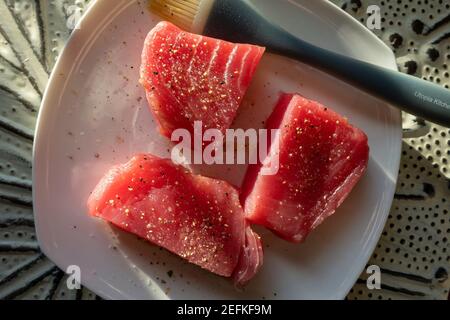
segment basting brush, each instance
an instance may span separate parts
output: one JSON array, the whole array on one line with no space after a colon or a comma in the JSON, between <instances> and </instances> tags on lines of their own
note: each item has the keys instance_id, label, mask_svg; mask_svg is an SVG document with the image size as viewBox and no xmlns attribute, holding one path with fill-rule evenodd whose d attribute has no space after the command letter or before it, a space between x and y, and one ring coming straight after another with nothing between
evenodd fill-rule
<instances>
[{"instance_id":1,"label":"basting brush","mask_svg":"<svg viewBox=\"0 0 450 320\"><path fill-rule=\"evenodd\" d=\"M351 84L370 94L379 98L400 109L425 119L450 128L450 91L430 82L405 74L345 56L313 45L293 35L265 17L260 13L255 5L246 0L150 0L150 9L163 18L177 25L187 31L233 42L248 43L266 47L269 52L286 56L315 67Z\"/></svg>"}]
</instances>

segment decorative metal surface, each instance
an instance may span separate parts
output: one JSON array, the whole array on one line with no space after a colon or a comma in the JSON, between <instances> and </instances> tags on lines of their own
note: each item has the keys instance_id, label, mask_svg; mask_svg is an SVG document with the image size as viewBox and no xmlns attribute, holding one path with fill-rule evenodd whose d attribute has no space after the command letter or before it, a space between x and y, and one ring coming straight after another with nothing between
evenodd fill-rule
<instances>
[{"instance_id":1,"label":"decorative metal surface","mask_svg":"<svg viewBox=\"0 0 450 320\"><path fill-rule=\"evenodd\" d=\"M96 295L84 288L80 290L68 290L66 284L66 275L40 252L36 239L33 220L31 186L31 155L35 122L44 89L53 66L70 33L68 20L75 15L80 14L90 1L69 0L0 0L0 298L31 299L95 299Z\"/></svg>"},{"instance_id":2,"label":"decorative metal surface","mask_svg":"<svg viewBox=\"0 0 450 320\"><path fill-rule=\"evenodd\" d=\"M404 114L404 139L401 164L395 199L383 234L369 263L379 265L382 271L382 290L368 290L364 279L368 276L363 273L360 279L349 294L349 299L446 299L449 293L450 281L448 274L450 270L450 196L450 129L425 122L409 115ZM450 86L449 72L450 62L450 2L439 0L419 1L332 0L338 5L364 24L368 20L367 8L371 5L379 5L381 15L381 30L373 30L395 53L400 70L439 84L446 88Z\"/></svg>"},{"instance_id":3,"label":"decorative metal surface","mask_svg":"<svg viewBox=\"0 0 450 320\"><path fill-rule=\"evenodd\" d=\"M71 19L86 9L92 0L0 0L0 298L29 299L95 299L96 295L84 288L80 290L68 290L66 286L66 275L40 252L35 235L32 210L31 184L31 154L35 121L45 86L56 59L70 34ZM447 299L450 283L448 275L450 269L450 217L449 213L450 189L450 130L421 120L405 114L403 154L397 191L387 224L379 243L369 263L381 266L381 290L369 290L366 285L367 275L364 271L349 294L348 299ZM373 31L394 50L400 70L437 83L447 88L450 84L449 74L450 46L450 2L440 0L405 0L401 1L377 0L331 0L363 23L368 19L367 9L369 5L379 5L382 17L381 30Z\"/></svg>"}]
</instances>

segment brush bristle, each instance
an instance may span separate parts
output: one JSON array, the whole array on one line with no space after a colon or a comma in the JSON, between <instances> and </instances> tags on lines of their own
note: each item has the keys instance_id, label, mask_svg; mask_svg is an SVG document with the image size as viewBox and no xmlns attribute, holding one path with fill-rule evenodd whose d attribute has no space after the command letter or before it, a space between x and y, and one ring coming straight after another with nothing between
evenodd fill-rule
<instances>
[{"instance_id":1,"label":"brush bristle","mask_svg":"<svg viewBox=\"0 0 450 320\"><path fill-rule=\"evenodd\" d=\"M197 14L199 9L199 5L201 0L149 0L149 6L150 10L164 19L170 22L187 31L191 31L194 20Z\"/></svg>"}]
</instances>

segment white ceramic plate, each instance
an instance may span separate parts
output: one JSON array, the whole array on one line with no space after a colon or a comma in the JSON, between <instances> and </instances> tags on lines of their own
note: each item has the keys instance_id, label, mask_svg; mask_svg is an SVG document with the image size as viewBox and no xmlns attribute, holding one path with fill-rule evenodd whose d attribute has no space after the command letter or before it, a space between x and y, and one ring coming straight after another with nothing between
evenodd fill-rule
<instances>
[{"instance_id":1,"label":"white ceramic plate","mask_svg":"<svg viewBox=\"0 0 450 320\"><path fill-rule=\"evenodd\" d=\"M87 197L100 178L111 165L125 161L135 153L144 151L167 157L170 143L157 133L154 119L148 109L138 77L141 49L145 35L159 20L144 8L146 1L110 0L95 2L73 35L55 67L40 111L34 149L33 181L34 209L39 243L44 253L63 269L75 264L81 267L81 283L104 298L164 299L171 298L226 299L230 298L343 299L363 269L377 242L390 208L394 192L401 149L401 124L399 112L351 87L305 65L269 54L264 57L235 125L242 126L258 125L270 112L280 90L295 91L325 104L343 114L368 134L371 151L368 172L338 212L317 229L303 244L293 245L278 239L269 232L258 228L265 242L265 261L261 271L242 292L236 291L229 281L213 275L131 235L123 233L103 222L87 215L86 204ZM272 18L278 20L288 30L309 41L324 47L392 69L396 68L394 56L388 48L355 20L328 2L300 0L282 1L258 0L258 6ZM245 168L203 168L198 169L239 184ZM168 271L174 271L170 278Z\"/></svg>"}]
</instances>

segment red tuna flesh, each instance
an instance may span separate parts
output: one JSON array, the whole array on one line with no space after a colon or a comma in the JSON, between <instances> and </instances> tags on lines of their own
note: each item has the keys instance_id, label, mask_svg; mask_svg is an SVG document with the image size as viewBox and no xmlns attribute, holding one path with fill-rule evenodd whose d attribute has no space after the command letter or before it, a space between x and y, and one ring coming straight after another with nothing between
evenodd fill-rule
<instances>
[{"instance_id":1,"label":"red tuna flesh","mask_svg":"<svg viewBox=\"0 0 450 320\"><path fill-rule=\"evenodd\" d=\"M233 279L235 283L243 285L247 283L258 271L262 267L263 261L263 249L260 237L248 226L246 230L245 244L242 250L238 264L233 275Z\"/></svg>"},{"instance_id":2,"label":"red tuna flesh","mask_svg":"<svg viewBox=\"0 0 450 320\"><path fill-rule=\"evenodd\" d=\"M261 164L250 166L243 184L242 195L246 216L251 222L265 226L284 239L294 242L300 242L327 217L335 212L362 176L367 166L369 150L367 136L359 129L349 124L347 120L333 111L316 102L308 100L299 95L283 94L267 122L268 129L279 129L279 145L271 144L268 158L274 157L279 151L279 171L274 175L262 175L260 171L263 168Z\"/></svg>"},{"instance_id":3,"label":"red tuna flesh","mask_svg":"<svg viewBox=\"0 0 450 320\"><path fill-rule=\"evenodd\" d=\"M169 138L174 130L181 128L188 129L192 134L194 121L202 121L203 130L215 128L223 131L229 128L236 115L238 108L255 72L257 66L264 52L264 48L245 44L236 44L186 32L167 22L160 22L151 30L146 38L142 55L141 76L141 82L145 89L151 109L159 123L161 134Z\"/></svg>"},{"instance_id":4,"label":"red tuna flesh","mask_svg":"<svg viewBox=\"0 0 450 320\"><path fill-rule=\"evenodd\" d=\"M110 222L126 231L133 233L176 254L201 267L222 276L229 277L234 273L245 276L234 277L238 284L244 284L257 272L262 262L262 248L257 235L246 225L244 213L239 201L237 190L226 182L192 174L184 167L174 165L171 161L146 154L134 156L128 163L111 168L98 184L88 200L89 213Z\"/></svg>"}]
</instances>

